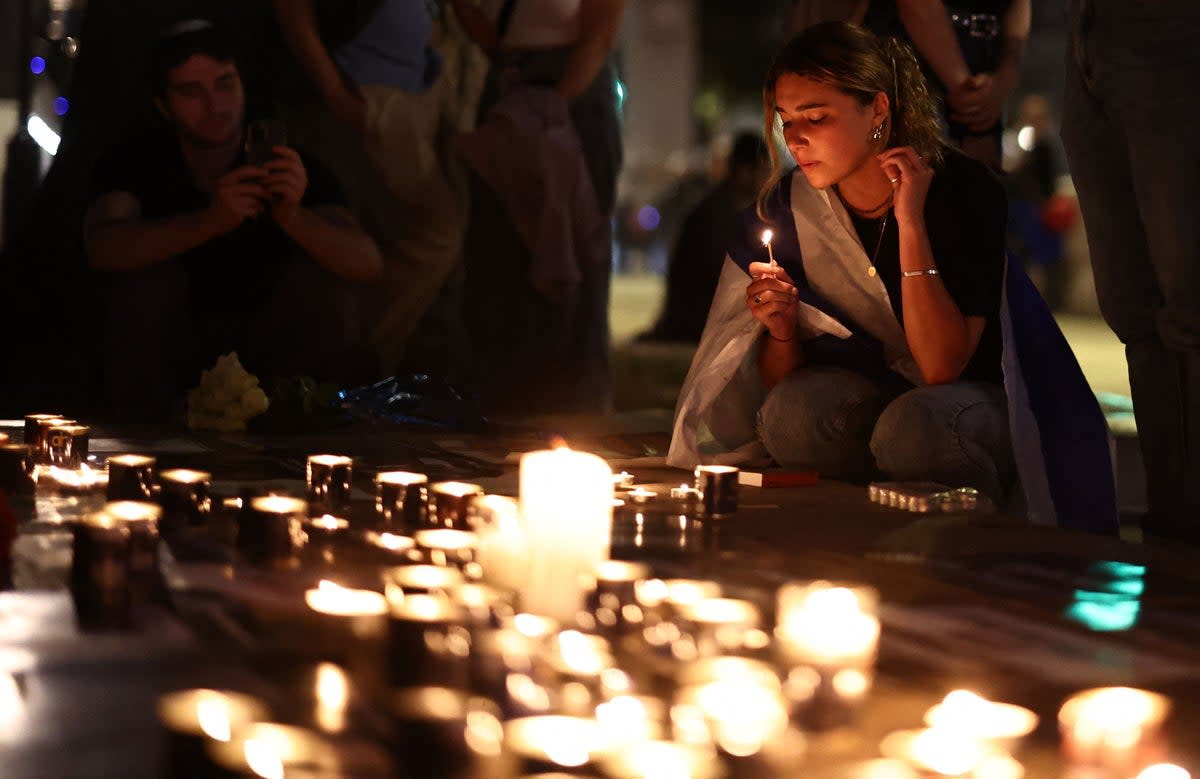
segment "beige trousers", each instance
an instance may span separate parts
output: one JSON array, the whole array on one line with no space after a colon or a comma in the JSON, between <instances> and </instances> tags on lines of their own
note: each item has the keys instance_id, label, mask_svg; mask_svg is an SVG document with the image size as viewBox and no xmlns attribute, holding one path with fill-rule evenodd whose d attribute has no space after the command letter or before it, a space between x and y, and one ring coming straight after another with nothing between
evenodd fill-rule
<instances>
[{"instance_id":1,"label":"beige trousers","mask_svg":"<svg viewBox=\"0 0 1200 779\"><path fill-rule=\"evenodd\" d=\"M301 149L319 159L337 176L346 194L347 203L380 247L385 263L385 277L367 303L369 338L383 374L394 372L419 321L437 297L444 282L459 261L464 223L463 209L450 188L439 154L439 130L443 102L438 83L427 92L420 95L389 87L369 86L360 88L367 105L367 131L365 139L319 105L293 105L283 109L290 137Z\"/></svg>"}]
</instances>

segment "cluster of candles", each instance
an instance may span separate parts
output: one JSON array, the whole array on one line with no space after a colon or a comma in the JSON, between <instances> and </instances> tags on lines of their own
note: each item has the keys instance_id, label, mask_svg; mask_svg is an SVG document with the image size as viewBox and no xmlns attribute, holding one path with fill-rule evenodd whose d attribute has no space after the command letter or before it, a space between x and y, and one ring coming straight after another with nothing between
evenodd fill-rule
<instances>
[{"instance_id":1,"label":"cluster of candles","mask_svg":"<svg viewBox=\"0 0 1200 779\"><path fill-rule=\"evenodd\" d=\"M589 771L619 778L793 775L804 751L803 732L849 724L872 688L880 628L877 592L863 585L822 581L788 582L776 591L772 616L756 602L731 596L715 581L656 578L648 564L609 559L614 505L651 506L659 497L593 455L562 448L525 454L520 463L520 499L488 494L477 484L431 481L423 474L393 471L376 474L374 522L368 530L351 523L352 457L322 454L307 458L305 500L284 495L249 496L236 501L238 549L252 566L287 566L305 544L324 549L349 540L369 546L382 563L376 587L360 590L326 579L304 593L304 610L341 651L314 671L311 716L276 722L264 702L230 690L183 690L164 696L159 706L175 765L208 766L187 775L286 777L339 772L367 777L388 772L351 764L365 753L348 754L337 737L356 732L354 706L386 710L394 729L387 740L409 760L424 754L431 775L460 760L500 760L488 775L517 776L548 771ZM94 629L125 628L130 604L153 595L158 532L205 524L212 510L212 478L202 471L157 470L152 456L112 456L87 488L104 496L103 508L71 524L76 543L71 582L81 626ZM1033 712L958 690L927 712L924 729L894 732L881 742L880 776L964 776L999 779L1024 775L1012 751L1038 724ZM1121 779L1182 779L1187 771L1167 764L1162 728L1170 703L1160 695L1130 688L1104 688L1070 697L1058 715L1066 761ZM56 489L86 468L86 427L36 417L26 421L30 447L3 446L24 456L21 472L50 474ZM693 484L670 490L672 499L689 501L702 522L727 523L737 512L737 468L701 466Z\"/></svg>"}]
</instances>

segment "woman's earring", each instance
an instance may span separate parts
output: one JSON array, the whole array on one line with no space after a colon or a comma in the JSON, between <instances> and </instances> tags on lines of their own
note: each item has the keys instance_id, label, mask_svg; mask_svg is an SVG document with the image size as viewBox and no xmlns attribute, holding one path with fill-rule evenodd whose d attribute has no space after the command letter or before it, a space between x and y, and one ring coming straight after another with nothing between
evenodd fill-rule
<instances>
[{"instance_id":1,"label":"woman's earring","mask_svg":"<svg viewBox=\"0 0 1200 779\"><path fill-rule=\"evenodd\" d=\"M883 139L883 133L884 125L882 122L871 134L872 139L876 141Z\"/></svg>"}]
</instances>

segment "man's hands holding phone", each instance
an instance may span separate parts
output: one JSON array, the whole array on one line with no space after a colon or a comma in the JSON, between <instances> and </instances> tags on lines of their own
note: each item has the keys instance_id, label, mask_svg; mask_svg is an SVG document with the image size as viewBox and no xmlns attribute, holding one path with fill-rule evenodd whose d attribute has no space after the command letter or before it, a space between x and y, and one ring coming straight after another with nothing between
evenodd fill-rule
<instances>
[{"instance_id":1,"label":"man's hands holding phone","mask_svg":"<svg viewBox=\"0 0 1200 779\"><path fill-rule=\"evenodd\" d=\"M215 228L222 234L232 231L245 220L257 217L268 210L273 220L282 228L286 229L296 217L308 183L307 174L299 155L291 148L284 146L274 146L275 157L261 166L245 165L231 171L218 179L209 208L209 216Z\"/></svg>"}]
</instances>

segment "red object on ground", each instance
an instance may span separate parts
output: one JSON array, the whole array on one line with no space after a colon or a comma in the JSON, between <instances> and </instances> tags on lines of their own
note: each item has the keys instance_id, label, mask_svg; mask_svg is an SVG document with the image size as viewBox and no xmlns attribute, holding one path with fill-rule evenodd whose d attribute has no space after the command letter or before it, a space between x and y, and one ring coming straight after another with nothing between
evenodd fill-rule
<instances>
[{"instance_id":1,"label":"red object on ground","mask_svg":"<svg viewBox=\"0 0 1200 779\"><path fill-rule=\"evenodd\" d=\"M739 475L739 484L747 486L766 487L788 487L811 486L816 485L819 481L819 473L812 471L800 471L780 469L768 469L763 471L747 470L740 470Z\"/></svg>"}]
</instances>

